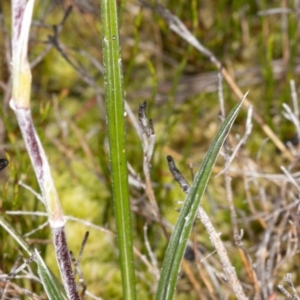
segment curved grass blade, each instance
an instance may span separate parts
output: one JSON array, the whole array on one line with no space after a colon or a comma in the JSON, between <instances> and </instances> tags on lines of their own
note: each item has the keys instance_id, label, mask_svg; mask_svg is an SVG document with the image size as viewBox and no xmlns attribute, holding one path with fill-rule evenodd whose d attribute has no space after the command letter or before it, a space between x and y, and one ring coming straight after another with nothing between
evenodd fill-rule
<instances>
[{"instance_id":1,"label":"curved grass blade","mask_svg":"<svg viewBox=\"0 0 300 300\"><path fill-rule=\"evenodd\" d=\"M11 226L9 222L5 220L5 219L1 214L0 216L0 227L4 227L2 228L7 231L7 232L27 253L30 257L32 255L32 251L31 251L30 247L24 238L17 232L13 226Z\"/></svg>"},{"instance_id":2,"label":"curved grass blade","mask_svg":"<svg viewBox=\"0 0 300 300\"><path fill-rule=\"evenodd\" d=\"M46 265L42 258L37 250L35 250L36 260L38 266L38 270L39 276L42 281L43 286L49 299L50 300L67 300L67 298L62 286L58 281L53 275Z\"/></svg>"},{"instance_id":3,"label":"curved grass blade","mask_svg":"<svg viewBox=\"0 0 300 300\"><path fill-rule=\"evenodd\" d=\"M205 191L213 167L223 144L236 117L247 94L246 94L241 102L232 109L224 121L209 149L196 175L188 195L184 203L167 248L163 264L156 297L157 300L172 299L175 291L177 277L182 259L196 214L201 199Z\"/></svg>"},{"instance_id":4,"label":"curved grass blade","mask_svg":"<svg viewBox=\"0 0 300 300\"><path fill-rule=\"evenodd\" d=\"M53 274L44 262L39 253L35 250L36 260L38 267L38 271L44 287L49 298L50 299L60 300L61 299L67 299L65 295L65 291L64 291L62 286L58 280ZM4 228L15 241L26 251L29 256L34 255L28 244L22 236L6 221L4 217L0 215L0 226Z\"/></svg>"}]
</instances>

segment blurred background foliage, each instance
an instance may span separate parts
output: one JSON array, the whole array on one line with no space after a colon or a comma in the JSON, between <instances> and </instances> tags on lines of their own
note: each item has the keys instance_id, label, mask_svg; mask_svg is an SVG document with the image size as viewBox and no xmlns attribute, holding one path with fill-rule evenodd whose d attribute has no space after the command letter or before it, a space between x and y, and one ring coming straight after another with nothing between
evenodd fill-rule
<instances>
[{"instance_id":1,"label":"blurred background foliage","mask_svg":"<svg viewBox=\"0 0 300 300\"><path fill-rule=\"evenodd\" d=\"M34 122L48 157L65 214L91 222L114 232L115 227L111 194L108 149L104 103L100 11L100 1L60 0L36 0L28 55L33 66L32 97L31 105ZM169 171L165 157L170 153L187 179L191 182L190 163L196 171L220 124L217 87L218 71L211 62L170 30L164 20L137 1L119 0L120 38L126 100L136 117L139 104L146 100L148 104L148 115L153 121L157 138L151 172L155 195L163 216L171 224L175 223L180 205L175 201L184 201L184 195L175 183ZM292 141L296 146L295 127L282 116L282 103L291 103L290 80L294 78L298 92L300 67L299 46L299 1L282 1L171 0L160 2L177 16L202 44L213 52L224 65L244 92L249 90L253 106L283 142ZM9 159L10 165L1 175L0 204L1 214L35 247L40 251L53 271L57 272L48 226L40 227L47 219L37 216L8 215L5 211L44 211L44 207L32 192L20 185L20 181L39 193L38 186L13 113L9 107L10 91L10 1L2 1L1 5L0 56L0 98L1 102L0 143L1 156ZM116 242L114 238L78 222L69 221L66 227L70 248L77 257L85 231L90 230L90 236L85 249L81 265L88 291L105 299L121 299L122 295ZM240 279L247 286L249 280L239 257L234 243L223 177L213 178L224 167L224 158L219 158L202 205L209 211L216 228L220 231ZM147 255L142 227L148 223L148 239L160 265L167 243L158 224L153 223L146 194L143 189L132 186L131 195L133 214L134 244L141 253ZM262 173L281 173L280 166L289 163L266 137L261 128L254 122L251 136L243 148L236 165L254 163ZM245 233L243 244L251 252L264 232L263 225L252 215L247 202L242 174L233 174L232 183L235 205ZM282 189L282 184L259 178L259 186L250 186L256 210L270 215ZM127 117L127 150L129 163L143 182L143 153L141 143L129 117ZM0 228L0 270L9 272L21 251L8 234ZM140 259L136 257L137 287L139 299L152 299L154 279ZM183 272L179 277L176 299L198 299L197 293ZM291 272L299 284L298 261L292 260L277 269L273 284L279 284L286 272ZM213 248L201 225L196 225L194 237L205 249L206 256ZM232 137L244 134L246 111L241 111L232 130ZM13 280L19 285L40 294L41 286L33 281L21 278ZM237 99L224 81L225 109L229 110ZM265 14L276 8L287 9L287 14ZM209 293L204 291L202 299L210 299ZM296 162L290 170L297 171L299 167ZM67 9L71 4L73 9L66 15ZM230 293L228 286L224 296ZM193 260L190 267L195 268Z\"/></svg>"}]
</instances>

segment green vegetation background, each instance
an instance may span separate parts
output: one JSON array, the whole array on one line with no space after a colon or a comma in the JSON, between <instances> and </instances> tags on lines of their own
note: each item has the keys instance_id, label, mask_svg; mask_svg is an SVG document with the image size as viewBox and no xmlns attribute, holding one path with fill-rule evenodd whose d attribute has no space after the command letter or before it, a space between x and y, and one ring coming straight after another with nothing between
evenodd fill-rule
<instances>
[{"instance_id":1,"label":"green vegetation background","mask_svg":"<svg viewBox=\"0 0 300 300\"><path fill-rule=\"evenodd\" d=\"M89 221L113 231L115 227L110 186L110 178L104 100L95 98L95 89L83 80L81 76L90 76L103 92L103 76L91 61L91 57L102 65L101 41L100 2L91 1L37 1L32 29L29 56L32 62L48 46L49 35L54 35L53 26L60 23L68 4L73 4L73 9L62 28L59 38L62 48L73 65L87 73L80 75L68 61L54 47L33 70L32 101L32 110L34 122L48 157L65 214ZM174 224L178 215L177 209L181 207L175 202L184 200L184 195L176 185L169 171L165 157L169 154L173 156L184 175L191 181L190 162L197 169L209 146L219 125L219 106L216 81L217 71L210 61L169 30L165 22L153 12L135 1L124 0L119 2L120 14L120 37L125 89L127 102L136 116L139 104L146 100L148 104L148 114L153 120L157 138L151 172L151 177L155 187L155 194L163 215L168 222ZM261 16L258 11L281 7L286 1L197 1L169 0L161 3L182 20L185 25L207 48L211 50L231 73L244 92L250 89L250 96L256 109L282 141L291 139L296 129L282 115L282 103L291 103L290 79L294 79L298 87L299 59L299 20L295 14L287 14L286 32L282 25L282 15ZM45 222L47 218L36 216L5 215L5 211L44 211L44 207L31 192L18 184L20 180L38 192L38 186L13 113L8 106L9 98L3 87L10 79L6 59L5 37L2 26L0 42L1 119L1 154L9 158L10 166L1 175L0 210L21 234L27 234ZM118 263L118 250L114 238L77 222L69 221L66 227L70 248L77 256L85 231L90 230L90 236L84 254L81 266L89 291L106 299L121 299L121 282ZM203 204L210 213L216 228L221 231L232 260L242 281L248 281L234 245L223 179L212 176ZM148 222L149 241L161 265L166 242L158 225L150 222L150 216L146 209L146 195L143 190L132 187L131 198L133 212L134 244L143 254L147 254L143 233L143 225ZM45 226L27 237L28 242L38 248L53 271L57 272L50 236L49 227ZM143 156L141 143L128 117L127 128L128 160L143 181L142 166ZM280 173L280 166L287 163L271 142L267 142L260 153L259 164L262 171L270 173ZM0 269L8 273L20 251L10 236L0 228ZM140 259L136 258L138 299L152 299L153 278ZM243 150L244 159L255 160L266 136L255 122L253 131ZM241 176L235 176L232 181L235 205L245 216L249 215ZM179 280L176 299L196 299L196 294L183 274ZM280 186L262 180L266 192L267 210L272 211L271 201L279 194ZM242 111L233 128L233 134L244 134L246 113ZM224 82L224 99L227 112L237 100ZM208 249L213 250L207 235L199 224L197 240ZM274 280L279 283L287 271L292 272L300 267L294 260L293 264L287 264ZM19 285L37 292L41 289L40 285L27 280L18 279ZM10 29L10 7L7 0L2 6L6 26ZM249 222L258 238L262 231L257 221ZM245 247L253 247L257 241L249 239L245 228ZM225 164L220 158L213 175L217 174ZM295 2L287 1L286 5L292 9ZM274 72L274 64L279 67L280 72ZM261 204L255 203L259 210Z\"/></svg>"}]
</instances>

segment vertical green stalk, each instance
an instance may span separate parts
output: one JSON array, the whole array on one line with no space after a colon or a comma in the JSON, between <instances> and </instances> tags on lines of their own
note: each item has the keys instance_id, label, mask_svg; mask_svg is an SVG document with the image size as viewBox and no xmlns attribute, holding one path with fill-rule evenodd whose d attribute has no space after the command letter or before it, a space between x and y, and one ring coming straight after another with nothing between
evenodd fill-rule
<instances>
[{"instance_id":1,"label":"vertical green stalk","mask_svg":"<svg viewBox=\"0 0 300 300\"><path fill-rule=\"evenodd\" d=\"M104 73L106 104L107 117L110 151L110 157L112 177L112 185L119 247L123 290L123 299L128 299L132 300L136 299L134 266L133 261L132 232L131 227L131 215L129 198L127 161L125 143L124 105L121 60L119 50L119 44L118 25L116 0L101 0L101 6L102 28Z\"/></svg>"}]
</instances>

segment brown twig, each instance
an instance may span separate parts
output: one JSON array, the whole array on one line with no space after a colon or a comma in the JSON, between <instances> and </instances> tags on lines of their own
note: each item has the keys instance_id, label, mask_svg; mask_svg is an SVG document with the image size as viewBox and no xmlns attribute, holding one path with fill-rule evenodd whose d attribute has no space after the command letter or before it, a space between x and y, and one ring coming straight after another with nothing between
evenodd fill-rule
<instances>
[{"instance_id":1,"label":"brown twig","mask_svg":"<svg viewBox=\"0 0 300 300\"><path fill-rule=\"evenodd\" d=\"M252 128L252 124L251 120L252 114L252 106L250 106L248 110L248 115L246 125L246 130L244 136L240 140L233 153L230 158L229 139L225 141L224 145L225 153L225 166L223 171L218 174L224 173L226 194L227 201L228 201L234 240L238 248L239 254L249 278L254 287L255 293L257 296L259 293L259 287L256 274L252 266L252 262L249 255L243 245L242 239L242 235L238 227L237 216L235 206L233 201L232 184L231 186L232 179L229 170L232 162L241 146L245 143L251 132ZM223 120L225 117L225 111L223 95L222 75L220 74L219 86L218 91L221 114Z\"/></svg>"}]
</instances>

